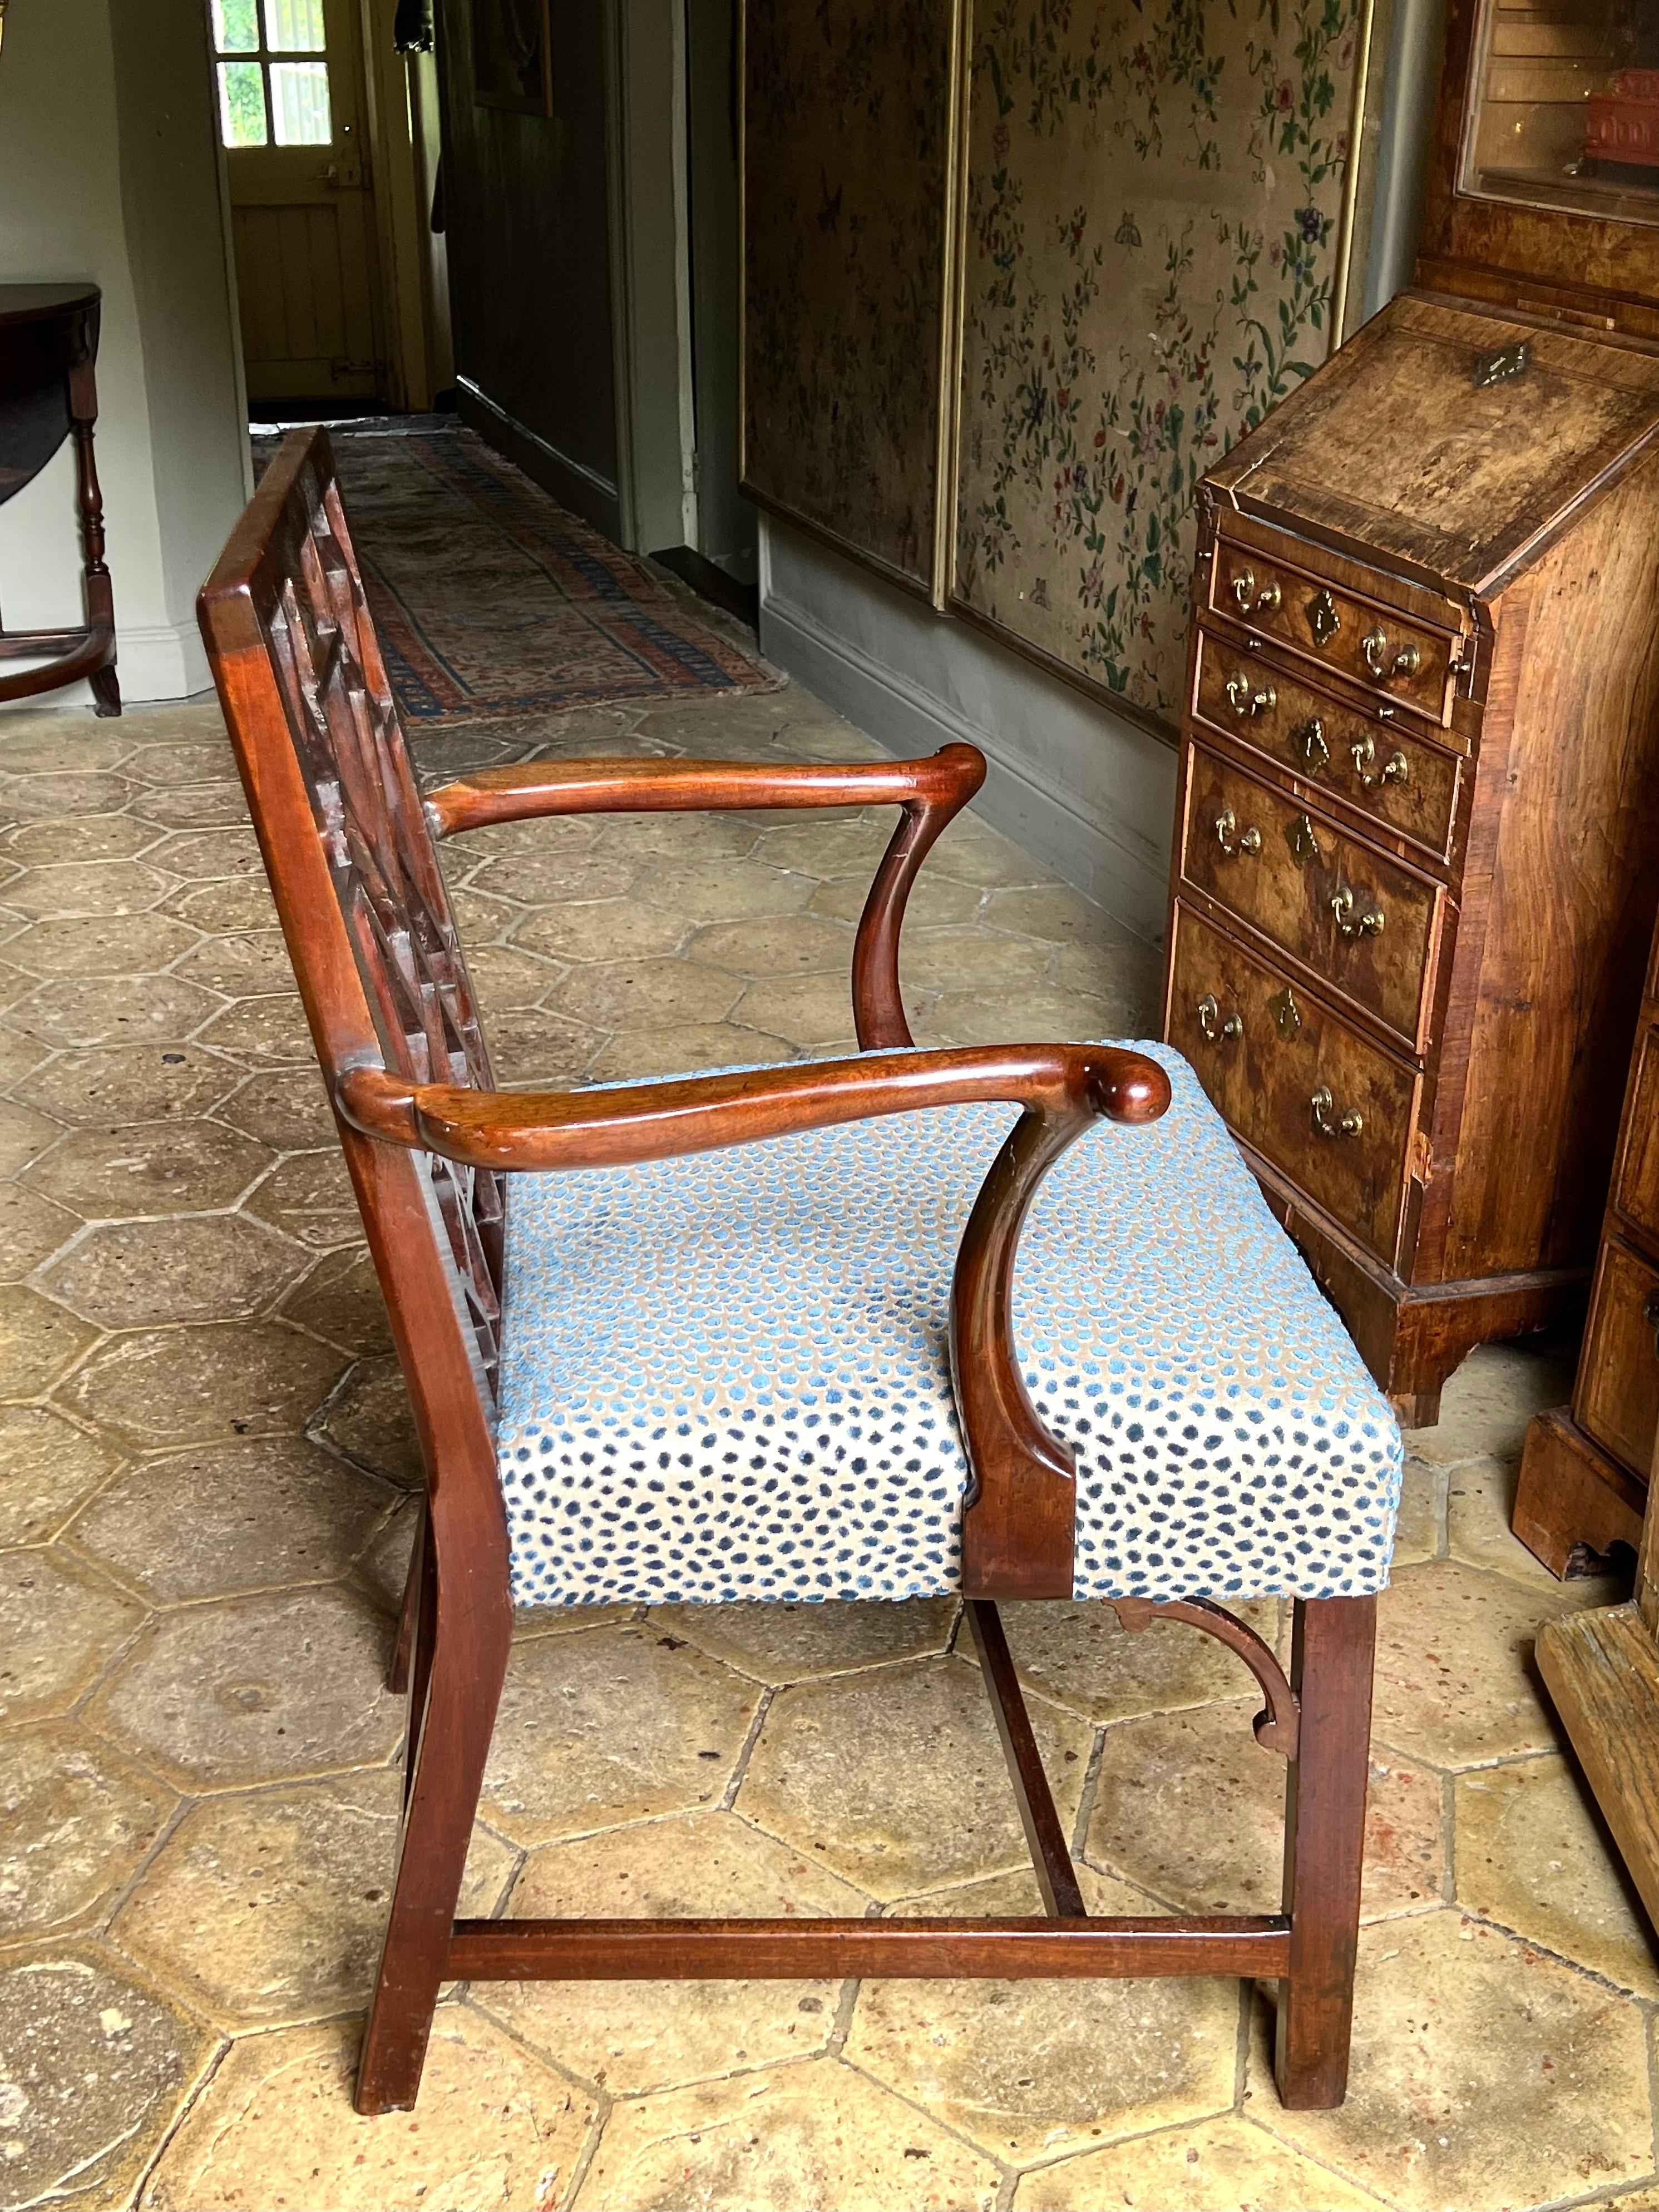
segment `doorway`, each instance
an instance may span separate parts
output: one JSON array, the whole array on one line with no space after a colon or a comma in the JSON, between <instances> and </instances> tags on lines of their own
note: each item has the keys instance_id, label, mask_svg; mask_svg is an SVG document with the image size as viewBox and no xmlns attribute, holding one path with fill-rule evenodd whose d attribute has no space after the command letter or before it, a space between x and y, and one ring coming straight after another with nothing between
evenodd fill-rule
<instances>
[{"instance_id":1,"label":"doorway","mask_svg":"<svg viewBox=\"0 0 1659 2212\"><path fill-rule=\"evenodd\" d=\"M418 65L430 58L394 52L387 10L380 0L210 0L216 109L223 156L250 408L259 416L426 410L449 377L441 357L444 317L434 314L428 113L436 104Z\"/></svg>"}]
</instances>

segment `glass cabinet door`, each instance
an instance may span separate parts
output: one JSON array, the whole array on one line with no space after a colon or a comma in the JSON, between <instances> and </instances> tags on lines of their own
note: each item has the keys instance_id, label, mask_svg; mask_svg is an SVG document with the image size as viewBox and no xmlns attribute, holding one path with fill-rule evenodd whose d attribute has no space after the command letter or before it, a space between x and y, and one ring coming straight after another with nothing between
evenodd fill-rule
<instances>
[{"instance_id":1,"label":"glass cabinet door","mask_svg":"<svg viewBox=\"0 0 1659 2212\"><path fill-rule=\"evenodd\" d=\"M1659 222L1659 0L1486 0L1476 42L1463 149L1461 189L1468 195L1632 221Z\"/></svg>"}]
</instances>

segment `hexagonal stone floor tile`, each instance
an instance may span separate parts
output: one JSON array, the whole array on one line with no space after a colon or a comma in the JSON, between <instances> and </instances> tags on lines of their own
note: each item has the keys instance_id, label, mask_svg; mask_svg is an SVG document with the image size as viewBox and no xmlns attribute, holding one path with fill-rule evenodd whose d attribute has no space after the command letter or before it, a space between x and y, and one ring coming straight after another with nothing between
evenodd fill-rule
<instances>
[{"instance_id":1,"label":"hexagonal stone floor tile","mask_svg":"<svg viewBox=\"0 0 1659 2212\"><path fill-rule=\"evenodd\" d=\"M283 1315L311 1333L356 1354L384 1353L392 1348L389 1324L374 1263L362 1248L327 1254L283 1301Z\"/></svg>"},{"instance_id":2,"label":"hexagonal stone floor tile","mask_svg":"<svg viewBox=\"0 0 1659 2212\"><path fill-rule=\"evenodd\" d=\"M1025 1863L1025 1845L989 1705L977 1668L956 1658L935 1658L784 1688L772 1700L737 1800L746 1817L884 1901ZM1073 1717L1033 1705L1030 1717L1063 1823L1075 1818L1091 1747L1090 1730Z\"/></svg>"},{"instance_id":3,"label":"hexagonal stone floor tile","mask_svg":"<svg viewBox=\"0 0 1659 2212\"><path fill-rule=\"evenodd\" d=\"M4 1387L16 1398L42 1395L96 1339L98 1331L57 1304L20 1285L0 1285L0 1373L6 1377Z\"/></svg>"},{"instance_id":4,"label":"hexagonal stone floor tile","mask_svg":"<svg viewBox=\"0 0 1659 2212\"><path fill-rule=\"evenodd\" d=\"M121 1334L108 1340L62 1387L61 1401L136 1449L296 1431L321 1405L346 1368L347 1357L279 1322L192 1324Z\"/></svg>"},{"instance_id":5,"label":"hexagonal stone floor tile","mask_svg":"<svg viewBox=\"0 0 1659 2212\"><path fill-rule=\"evenodd\" d=\"M1092 2212L1097 2206L1139 2205L1153 2212L1215 2212L1218 2207L1271 2208L1271 2212L1382 2212L1382 2201L1342 2180L1327 2168L1275 2140L1265 2129L1232 2114L1158 2133L1132 2145L1071 2158L1022 2177L1012 2200L1015 2212Z\"/></svg>"},{"instance_id":6,"label":"hexagonal stone floor tile","mask_svg":"<svg viewBox=\"0 0 1659 2212\"><path fill-rule=\"evenodd\" d=\"M781 1684L845 1673L882 1663L942 1652L950 1647L958 1608L955 1598L885 1603L769 1603L664 1606L653 1608L648 1618L663 1633L687 1637L709 1655L762 1682Z\"/></svg>"},{"instance_id":7,"label":"hexagonal stone floor tile","mask_svg":"<svg viewBox=\"0 0 1659 2212\"><path fill-rule=\"evenodd\" d=\"M236 1068L188 1044L149 1042L62 1054L31 1082L33 1103L65 1123L100 1129L151 1121L185 1119L204 1113L236 1085Z\"/></svg>"},{"instance_id":8,"label":"hexagonal stone floor tile","mask_svg":"<svg viewBox=\"0 0 1659 2212\"><path fill-rule=\"evenodd\" d=\"M264 1070L244 1079L223 1099L217 1116L278 1151L316 1149L337 1143L337 1136L322 1079L314 1066Z\"/></svg>"},{"instance_id":9,"label":"hexagonal stone floor tile","mask_svg":"<svg viewBox=\"0 0 1659 2212\"><path fill-rule=\"evenodd\" d=\"M0 1183L0 1280L15 1280L26 1276L78 1232L82 1225L80 1220L64 1207L22 1189L16 1182Z\"/></svg>"},{"instance_id":10,"label":"hexagonal stone floor tile","mask_svg":"<svg viewBox=\"0 0 1659 2212\"><path fill-rule=\"evenodd\" d=\"M1659 1961L1652 1930L1619 1861L1592 1797L1575 1767L1562 1757L1547 1756L1458 1778L1455 1786L1455 1895L1462 1905L1650 2000L1659 1996Z\"/></svg>"},{"instance_id":11,"label":"hexagonal stone floor tile","mask_svg":"<svg viewBox=\"0 0 1659 2212\"><path fill-rule=\"evenodd\" d=\"M117 1477L76 1520L68 1536L76 1549L107 1565L164 1606L341 1577L345 1574L395 1500L395 1494L301 1438L284 1438L227 1446L219 1444L146 1459Z\"/></svg>"},{"instance_id":12,"label":"hexagonal stone floor tile","mask_svg":"<svg viewBox=\"0 0 1659 2212\"><path fill-rule=\"evenodd\" d=\"M316 1430L341 1451L386 1480L410 1490L425 1486L424 1466L408 1395L396 1358L385 1356L361 1360L319 1417Z\"/></svg>"},{"instance_id":13,"label":"hexagonal stone floor tile","mask_svg":"<svg viewBox=\"0 0 1659 2212\"><path fill-rule=\"evenodd\" d=\"M46 1407L0 1405L0 1544L35 1544L46 1541L67 1521L74 1509L118 1464L118 1454L104 1442L85 1434Z\"/></svg>"},{"instance_id":14,"label":"hexagonal stone floor tile","mask_svg":"<svg viewBox=\"0 0 1659 2212\"><path fill-rule=\"evenodd\" d=\"M1650 2175L1654 2160L1642 2009L1634 2001L1453 1910L1379 1924L1362 1932L1348 2100L1337 2112L1290 2112L1277 2104L1262 2020L1250 2055L1249 2108L1276 2135L1407 2212L1492 2212L1611 2189Z\"/></svg>"},{"instance_id":15,"label":"hexagonal stone floor tile","mask_svg":"<svg viewBox=\"0 0 1659 2212\"><path fill-rule=\"evenodd\" d=\"M251 1316L270 1304L306 1266L304 1251L245 1215L224 1214L122 1223L99 1227L47 1267L40 1279L52 1295L89 1318L113 1328L143 1328L161 1322L237 1319Z\"/></svg>"},{"instance_id":16,"label":"hexagonal stone floor tile","mask_svg":"<svg viewBox=\"0 0 1659 2212\"><path fill-rule=\"evenodd\" d=\"M39 975L141 975L167 968L198 940L191 927L161 912L145 912L120 915L66 916L33 922L7 943L9 961Z\"/></svg>"},{"instance_id":17,"label":"hexagonal stone floor tile","mask_svg":"<svg viewBox=\"0 0 1659 2212\"><path fill-rule=\"evenodd\" d=\"M989 2212L998 2189L997 2168L923 2115L838 2061L824 2058L624 2103L612 2109L575 2201L579 2211L690 2212L690 2207L857 2207L857 2212Z\"/></svg>"},{"instance_id":18,"label":"hexagonal stone floor tile","mask_svg":"<svg viewBox=\"0 0 1659 2212\"><path fill-rule=\"evenodd\" d=\"M394 1626L354 1593L335 1587L234 1600L197 1607L158 1619L93 1700L91 1723L188 1790L219 1790L385 1762L401 1740L404 1702L384 1687Z\"/></svg>"},{"instance_id":19,"label":"hexagonal stone floor tile","mask_svg":"<svg viewBox=\"0 0 1659 2212\"><path fill-rule=\"evenodd\" d=\"M0 1940L16 1942L88 1920L123 1887L143 1860L171 1815L176 1801L171 1791L73 1722L51 1721L7 1732L0 1753Z\"/></svg>"},{"instance_id":20,"label":"hexagonal stone floor tile","mask_svg":"<svg viewBox=\"0 0 1659 2212\"><path fill-rule=\"evenodd\" d=\"M0 1723L38 1719L65 1712L88 1690L143 1620L143 1607L110 1584L102 1575L57 1552L33 1549L0 1553Z\"/></svg>"},{"instance_id":21,"label":"hexagonal stone floor tile","mask_svg":"<svg viewBox=\"0 0 1659 2212\"><path fill-rule=\"evenodd\" d=\"M1207 1634L1183 1622L1154 1621L1139 1631L1124 1631L1111 1607L1103 1603L1016 1602L1000 1608L1010 1645L1024 1686L1091 1720L1108 1723L1146 1712L1169 1711L1239 1695L1252 1690L1254 1680L1242 1661ZM1231 1608L1270 1644L1278 1644L1280 1624L1277 1601L1237 1605Z\"/></svg>"},{"instance_id":22,"label":"hexagonal stone floor tile","mask_svg":"<svg viewBox=\"0 0 1659 2212\"><path fill-rule=\"evenodd\" d=\"M1256 1745L1249 1726L1256 1699L1143 1717L1107 1730L1086 1841L1087 1855L1187 1911L1274 1912L1280 1909L1285 1768L1282 1759ZM1420 1909L1442 1899L1446 1872L1439 1776L1379 1750L1374 1754L1370 1778L1363 1911L1368 1917Z\"/></svg>"},{"instance_id":23,"label":"hexagonal stone floor tile","mask_svg":"<svg viewBox=\"0 0 1659 2212\"><path fill-rule=\"evenodd\" d=\"M307 1247L319 1250L361 1241L363 1225L338 1146L325 1151L295 1155L283 1160L246 1200L243 1209Z\"/></svg>"},{"instance_id":24,"label":"hexagonal stone floor tile","mask_svg":"<svg viewBox=\"0 0 1659 2212\"><path fill-rule=\"evenodd\" d=\"M191 1119L72 1132L31 1166L27 1186L89 1219L123 1220L139 1216L204 1212L232 1205L271 1164L269 1152L246 1136L212 1121Z\"/></svg>"},{"instance_id":25,"label":"hexagonal stone floor tile","mask_svg":"<svg viewBox=\"0 0 1659 2212\"><path fill-rule=\"evenodd\" d=\"M220 1797L191 1808L112 1923L112 1940L206 2015L234 2029L359 2010L372 1993L395 1870L402 1786L399 1774L380 1770L279 1791ZM475 1835L459 1910L466 1916L486 1916L498 1901L512 1869L513 1854L481 1829Z\"/></svg>"},{"instance_id":26,"label":"hexagonal stone floor tile","mask_svg":"<svg viewBox=\"0 0 1659 2212\"><path fill-rule=\"evenodd\" d=\"M1433 1463L1448 1467L1480 1455L1520 1456L1528 1424L1536 1412L1567 1402L1571 1395L1577 1351L1570 1341L1550 1337L1514 1344L1492 1344L1478 1346L1444 1386L1437 1425L1407 1434L1408 1449Z\"/></svg>"},{"instance_id":27,"label":"hexagonal stone floor tile","mask_svg":"<svg viewBox=\"0 0 1659 2212\"><path fill-rule=\"evenodd\" d=\"M515 1646L503 1693L484 1783L482 1810L486 1819L516 1842L532 1844L647 1817L717 1804L731 1780L760 1698L757 1688L686 1644L644 1626L621 1626L530 1641Z\"/></svg>"},{"instance_id":28,"label":"hexagonal stone floor tile","mask_svg":"<svg viewBox=\"0 0 1659 2212\"><path fill-rule=\"evenodd\" d=\"M1559 1747L1560 1730L1530 1668L1534 1638L1540 1621L1595 1601L1597 1592L1561 1584L1552 1597L1457 1562L1434 1561L1401 1570L1379 1601L1373 1735L1376 1742L1443 1767L1461 1768Z\"/></svg>"},{"instance_id":29,"label":"hexagonal stone floor tile","mask_svg":"<svg viewBox=\"0 0 1659 2212\"><path fill-rule=\"evenodd\" d=\"M143 979L92 978L56 981L41 987L9 1010L7 1026L51 1047L77 1050L100 1047L113 1048L137 1042L180 1045L218 1006L218 998L171 973Z\"/></svg>"},{"instance_id":30,"label":"hexagonal stone floor tile","mask_svg":"<svg viewBox=\"0 0 1659 2212\"><path fill-rule=\"evenodd\" d=\"M848 2058L995 2154L1014 2163L1220 2109L1232 2100L1242 1994L1235 1981L961 1980L922 1983L868 1981L860 1990L845 2050ZM1034 1879L1025 1871L933 1893L894 1908L906 1916L978 1918L1040 1912ZM1142 1891L1083 1867L1079 1875L1087 1909L1095 1915L1156 1915L1161 1908Z\"/></svg>"},{"instance_id":31,"label":"hexagonal stone floor tile","mask_svg":"<svg viewBox=\"0 0 1659 2212\"><path fill-rule=\"evenodd\" d=\"M167 2148L143 2202L155 2212L271 2212L271 2207L329 2207L331 2212L380 2212L400 2204L466 2207L468 2212L512 2212L562 2203L590 2132L594 2110L587 2100L468 2006L447 2003L437 2008L417 2110L361 2120L350 2110L361 2030L356 2023L299 2027L238 2040Z\"/></svg>"},{"instance_id":32,"label":"hexagonal stone floor tile","mask_svg":"<svg viewBox=\"0 0 1659 2212\"><path fill-rule=\"evenodd\" d=\"M480 1984L473 1999L519 2036L572 2072L616 2096L652 2090L812 2053L823 2048L835 2024L838 1984L805 1981ZM524 1866L507 1908L514 1917L735 1917L786 1915L860 1917L868 1905L864 1895L730 1814L714 1812L647 1822L533 1850Z\"/></svg>"},{"instance_id":33,"label":"hexagonal stone floor tile","mask_svg":"<svg viewBox=\"0 0 1659 2212\"><path fill-rule=\"evenodd\" d=\"M0 2160L9 2205L69 2207L71 2212L125 2205L212 2055L216 2039L131 1970L90 1948L73 1947L18 1955L0 1966Z\"/></svg>"}]
</instances>

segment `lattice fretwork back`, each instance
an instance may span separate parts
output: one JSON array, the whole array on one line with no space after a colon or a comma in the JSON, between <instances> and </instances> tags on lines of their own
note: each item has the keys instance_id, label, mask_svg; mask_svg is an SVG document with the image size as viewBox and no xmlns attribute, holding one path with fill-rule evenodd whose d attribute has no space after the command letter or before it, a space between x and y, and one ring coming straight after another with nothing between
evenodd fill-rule
<instances>
[{"instance_id":1,"label":"lattice fretwork back","mask_svg":"<svg viewBox=\"0 0 1659 2212\"><path fill-rule=\"evenodd\" d=\"M332 878L388 1066L416 1081L490 1087L493 1081L477 1008L437 859L361 581L336 480L304 470L295 483L286 518L290 558L266 627L267 641ZM499 1176L421 1155L476 1337L483 1378L493 1396L497 1362L502 1256L502 1194Z\"/></svg>"}]
</instances>

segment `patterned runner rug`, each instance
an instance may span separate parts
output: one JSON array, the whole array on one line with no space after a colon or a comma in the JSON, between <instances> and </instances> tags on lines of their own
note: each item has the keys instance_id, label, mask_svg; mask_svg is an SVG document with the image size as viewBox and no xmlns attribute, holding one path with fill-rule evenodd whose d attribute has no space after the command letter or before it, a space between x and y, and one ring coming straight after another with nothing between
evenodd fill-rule
<instances>
[{"instance_id":1,"label":"patterned runner rug","mask_svg":"<svg viewBox=\"0 0 1659 2212\"><path fill-rule=\"evenodd\" d=\"M502 717L710 690L772 689L781 678L734 641L741 629L658 569L614 546L469 431L435 435L336 435L333 448L356 550L400 713L411 726L451 718ZM274 441L258 441L255 455L262 464L275 449Z\"/></svg>"}]
</instances>

